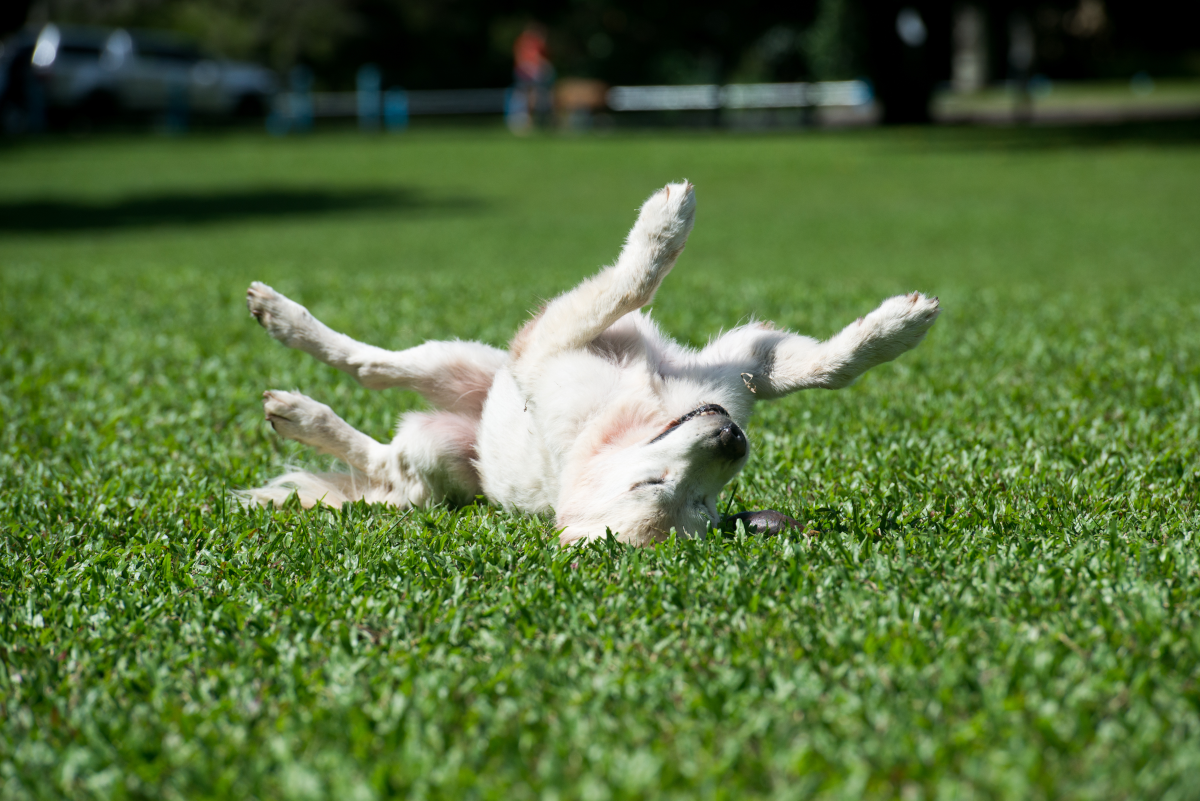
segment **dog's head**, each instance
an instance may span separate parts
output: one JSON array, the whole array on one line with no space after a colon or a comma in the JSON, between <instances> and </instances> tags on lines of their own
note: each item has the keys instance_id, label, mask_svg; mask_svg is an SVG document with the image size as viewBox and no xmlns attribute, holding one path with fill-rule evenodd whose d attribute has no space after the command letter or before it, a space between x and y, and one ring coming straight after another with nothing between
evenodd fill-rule
<instances>
[{"instance_id":1,"label":"dog's head","mask_svg":"<svg viewBox=\"0 0 1200 801\"><path fill-rule=\"evenodd\" d=\"M722 405L707 402L670 420L661 412L635 402L615 407L589 426L568 458L557 510L557 525L562 528L561 543L566 544L604 537L609 529L622 541L641 546L667 537L673 528L679 535L697 536L719 524L716 502L721 489L743 468L750 450L744 432Z\"/></svg>"}]
</instances>

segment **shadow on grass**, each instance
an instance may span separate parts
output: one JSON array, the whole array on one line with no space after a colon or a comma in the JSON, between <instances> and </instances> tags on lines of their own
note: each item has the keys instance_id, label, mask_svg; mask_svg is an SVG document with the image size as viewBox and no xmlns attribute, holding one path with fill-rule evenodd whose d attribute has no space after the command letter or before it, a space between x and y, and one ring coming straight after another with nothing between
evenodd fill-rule
<instances>
[{"instance_id":1,"label":"shadow on grass","mask_svg":"<svg viewBox=\"0 0 1200 801\"><path fill-rule=\"evenodd\" d=\"M485 204L477 198L428 198L411 189L389 189L329 190L323 189L251 189L233 191L147 194L104 202L92 202L54 199L0 200L0 232L63 232L148 227L163 225L198 225L242 220L313 216L365 212L460 214L478 211Z\"/></svg>"}]
</instances>

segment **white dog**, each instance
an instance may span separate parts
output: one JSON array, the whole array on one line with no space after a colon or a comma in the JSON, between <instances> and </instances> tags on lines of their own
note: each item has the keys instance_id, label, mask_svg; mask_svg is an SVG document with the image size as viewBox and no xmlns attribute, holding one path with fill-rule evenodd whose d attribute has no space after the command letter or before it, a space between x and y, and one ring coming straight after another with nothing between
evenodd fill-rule
<instances>
[{"instance_id":1,"label":"white dog","mask_svg":"<svg viewBox=\"0 0 1200 801\"><path fill-rule=\"evenodd\" d=\"M400 387L420 392L436 410L404 414L392 443L384 445L349 426L327 406L298 393L274 390L264 393L265 416L279 434L333 455L353 468L351 474L292 472L246 494L255 501L281 503L294 491L306 507L322 502L336 506L358 498L403 507L449 502L464 503L481 494L508 509L555 514L562 544L604 537L609 529L622 541L642 545L663 539L674 529L680 536L697 536L718 525L717 495L745 464L750 449L743 430L756 401L774 399L804 388L844 388L867 369L897 357L919 343L939 314L938 300L916 293L892 298L824 343L757 322L725 332L699 351L681 347L638 310L649 303L684 247L693 224L695 201L691 183L669 184L646 201L616 263L549 303L515 335L507 352L476 342L432 341L398 353L363 344L324 326L302 307L259 282L248 288L248 309L275 339L348 373L368 388ZM768 512L746 522L773 531L790 518Z\"/></svg>"}]
</instances>

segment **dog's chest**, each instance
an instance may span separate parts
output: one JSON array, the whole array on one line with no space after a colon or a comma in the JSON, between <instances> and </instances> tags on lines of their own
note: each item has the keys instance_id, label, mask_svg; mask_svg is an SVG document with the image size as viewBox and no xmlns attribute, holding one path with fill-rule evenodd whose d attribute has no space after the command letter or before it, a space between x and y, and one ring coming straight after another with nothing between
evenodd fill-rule
<instances>
[{"instance_id":1,"label":"dog's chest","mask_svg":"<svg viewBox=\"0 0 1200 801\"><path fill-rule=\"evenodd\" d=\"M651 400L662 393L662 378L654 372L644 358L613 358L611 354L577 350L549 360L534 378L528 396L522 394L509 370L503 370L496 376L483 411L477 439L477 463L484 491L490 499L505 506L532 511L549 511L555 503L566 458L586 426L620 397L636 397Z\"/></svg>"}]
</instances>

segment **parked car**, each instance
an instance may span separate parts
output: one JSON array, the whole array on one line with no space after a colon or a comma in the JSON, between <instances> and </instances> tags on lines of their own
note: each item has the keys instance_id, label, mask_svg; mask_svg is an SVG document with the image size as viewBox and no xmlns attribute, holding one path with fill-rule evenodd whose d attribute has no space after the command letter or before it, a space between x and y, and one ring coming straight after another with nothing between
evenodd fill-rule
<instances>
[{"instance_id":1,"label":"parked car","mask_svg":"<svg viewBox=\"0 0 1200 801\"><path fill-rule=\"evenodd\" d=\"M165 33L47 24L41 28L24 30L0 45L0 123L6 131L17 132L76 121L104 122L118 117L186 119L193 114L205 117L252 117L265 115L278 84L274 74L261 66L207 56L193 42Z\"/></svg>"}]
</instances>

